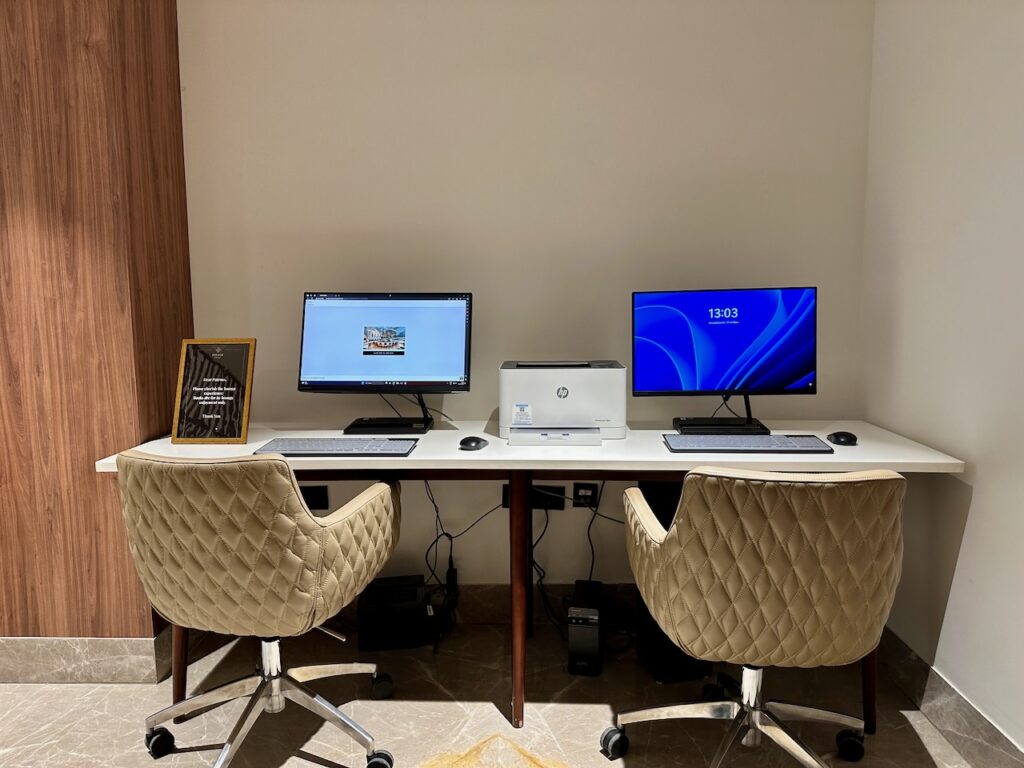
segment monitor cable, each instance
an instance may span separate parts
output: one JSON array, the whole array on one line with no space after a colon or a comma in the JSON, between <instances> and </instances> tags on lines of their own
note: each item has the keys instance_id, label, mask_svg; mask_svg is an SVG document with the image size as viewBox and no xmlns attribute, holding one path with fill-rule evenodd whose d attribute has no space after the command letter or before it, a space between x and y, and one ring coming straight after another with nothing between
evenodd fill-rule
<instances>
[{"instance_id":1,"label":"monitor cable","mask_svg":"<svg viewBox=\"0 0 1024 768\"><path fill-rule=\"evenodd\" d=\"M378 393L379 397L383 400L396 415L401 418L402 416L401 412L399 411L383 393Z\"/></svg>"},{"instance_id":2,"label":"monitor cable","mask_svg":"<svg viewBox=\"0 0 1024 768\"><path fill-rule=\"evenodd\" d=\"M438 408L428 406L424 403L409 395L401 393L394 393L399 397L408 402L423 408L428 412L431 412L439 415L450 423L454 423L454 419ZM382 393L377 394L399 418L404 418L403 415L387 397Z\"/></svg>"},{"instance_id":3,"label":"monitor cable","mask_svg":"<svg viewBox=\"0 0 1024 768\"><path fill-rule=\"evenodd\" d=\"M722 395L722 401L712 414L711 418L715 418L723 406L734 416L738 418L743 418L728 405L728 402L732 395Z\"/></svg>"},{"instance_id":4,"label":"monitor cable","mask_svg":"<svg viewBox=\"0 0 1024 768\"><path fill-rule=\"evenodd\" d=\"M454 424L454 419L440 409L428 406L426 406L428 411L438 414L449 422ZM413 404L418 406L419 402L411 396L406 394L397 393L399 397Z\"/></svg>"}]
</instances>

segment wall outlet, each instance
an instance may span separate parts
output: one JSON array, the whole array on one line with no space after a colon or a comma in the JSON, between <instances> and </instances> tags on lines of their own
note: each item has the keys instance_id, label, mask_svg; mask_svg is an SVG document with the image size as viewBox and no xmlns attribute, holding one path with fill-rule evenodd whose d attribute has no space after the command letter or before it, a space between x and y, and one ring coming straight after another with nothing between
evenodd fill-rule
<instances>
[{"instance_id":1,"label":"wall outlet","mask_svg":"<svg viewBox=\"0 0 1024 768\"><path fill-rule=\"evenodd\" d=\"M595 508L599 502L598 493L599 487L597 483L583 482L578 482L573 484L573 491L572 495L573 503L573 507L591 508Z\"/></svg>"},{"instance_id":2,"label":"wall outlet","mask_svg":"<svg viewBox=\"0 0 1024 768\"><path fill-rule=\"evenodd\" d=\"M532 509L565 510L565 486L542 485L536 484L532 486ZM502 507L509 508L509 487L507 483L502 486Z\"/></svg>"}]
</instances>

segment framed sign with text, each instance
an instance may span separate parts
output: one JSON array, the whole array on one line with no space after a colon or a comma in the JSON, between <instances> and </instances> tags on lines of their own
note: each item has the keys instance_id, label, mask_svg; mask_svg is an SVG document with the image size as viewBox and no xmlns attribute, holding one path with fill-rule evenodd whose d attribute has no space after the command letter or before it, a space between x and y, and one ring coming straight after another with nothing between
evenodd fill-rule
<instances>
[{"instance_id":1,"label":"framed sign with text","mask_svg":"<svg viewBox=\"0 0 1024 768\"><path fill-rule=\"evenodd\" d=\"M171 439L171 443L246 443L247 436L256 339L183 339L182 344Z\"/></svg>"}]
</instances>

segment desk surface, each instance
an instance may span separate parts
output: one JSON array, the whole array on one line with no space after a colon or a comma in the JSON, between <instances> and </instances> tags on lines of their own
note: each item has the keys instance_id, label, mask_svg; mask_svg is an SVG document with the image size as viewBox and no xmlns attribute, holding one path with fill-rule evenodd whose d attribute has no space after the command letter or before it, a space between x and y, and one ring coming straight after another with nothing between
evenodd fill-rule
<instances>
[{"instance_id":1,"label":"desk surface","mask_svg":"<svg viewBox=\"0 0 1024 768\"><path fill-rule=\"evenodd\" d=\"M857 434L860 444L850 447L834 446L834 454L673 454L666 449L661 436L672 429L632 428L625 439L604 441L601 446L511 446L498 436L495 422L464 421L443 425L419 437L418 445L409 457L289 457L289 462L296 471L350 470L546 470L625 472L681 472L703 465L782 471L850 471L880 467L906 473L958 473L964 471L963 461L863 421L770 421L765 422L775 433L814 434L824 439L827 434L841 429ZM209 458L248 455L274 437L342 437L342 430L284 429L252 424L246 444L172 445L167 436L136 447L154 455L187 458ZM478 451L459 451L459 441L470 434L485 437L490 443ZM114 455L95 462L97 472L117 472Z\"/></svg>"}]
</instances>

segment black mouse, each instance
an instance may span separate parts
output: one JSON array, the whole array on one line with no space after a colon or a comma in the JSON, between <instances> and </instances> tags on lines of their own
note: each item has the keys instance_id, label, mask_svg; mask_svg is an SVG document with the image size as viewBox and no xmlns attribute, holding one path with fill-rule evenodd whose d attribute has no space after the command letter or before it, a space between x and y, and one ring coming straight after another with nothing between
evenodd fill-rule
<instances>
[{"instance_id":1,"label":"black mouse","mask_svg":"<svg viewBox=\"0 0 1024 768\"><path fill-rule=\"evenodd\" d=\"M464 438L460 442L460 450L473 451L481 449L488 445L488 441L483 438L475 436L469 436Z\"/></svg>"},{"instance_id":2,"label":"black mouse","mask_svg":"<svg viewBox=\"0 0 1024 768\"><path fill-rule=\"evenodd\" d=\"M854 433L846 431L838 431L827 435L827 440L834 444L842 446L853 446L857 445L857 437Z\"/></svg>"}]
</instances>

